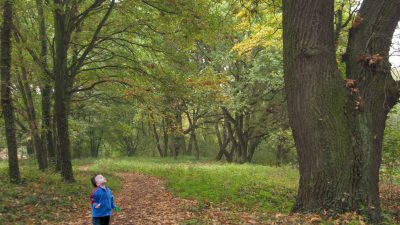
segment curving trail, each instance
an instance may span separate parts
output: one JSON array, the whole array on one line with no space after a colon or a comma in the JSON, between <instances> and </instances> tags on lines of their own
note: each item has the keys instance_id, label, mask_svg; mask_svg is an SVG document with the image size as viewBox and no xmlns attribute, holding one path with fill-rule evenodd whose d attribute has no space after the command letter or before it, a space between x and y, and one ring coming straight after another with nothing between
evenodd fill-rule
<instances>
[{"instance_id":1,"label":"curving trail","mask_svg":"<svg viewBox=\"0 0 400 225\"><path fill-rule=\"evenodd\" d=\"M197 201L184 199L175 196L165 188L165 182L158 178L136 173L117 173L123 180L123 186L119 193L115 194L115 202L122 210L118 213L114 212L111 221L111 225L155 225L161 224L165 225L180 224L259 224L254 219L254 215L250 215L242 212L236 213L229 210L221 210L220 208L214 207L211 204L207 205L202 204L200 208ZM91 213L89 208L83 210L80 214L75 216L73 220L64 224L70 225L91 225ZM89 166L82 166L79 170L87 171Z\"/></svg>"}]
</instances>

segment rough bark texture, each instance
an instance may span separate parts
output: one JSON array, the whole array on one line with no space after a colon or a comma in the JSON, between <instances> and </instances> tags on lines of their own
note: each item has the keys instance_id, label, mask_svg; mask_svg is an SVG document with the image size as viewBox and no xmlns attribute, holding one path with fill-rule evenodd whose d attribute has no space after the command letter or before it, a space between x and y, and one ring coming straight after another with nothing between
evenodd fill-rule
<instances>
[{"instance_id":1,"label":"rough bark texture","mask_svg":"<svg viewBox=\"0 0 400 225\"><path fill-rule=\"evenodd\" d=\"M399 97L395 82L390 75L389 50L393 33L400 16L400 2L396 0L364 0L349 35L348 51L344 58L347 64L347 78L344 82L336 65L334 33L334 1L296 0L283 0L283 27L285 78L290 123L292 128L300 162L300 180L297 200L294 206L293 211L318 211L322 209L332 209L336 212L353 211L360 211L367 214L372 222L378 222L380 218L379 189L379 171L383 133L387 114Z\"/></svg>"},{"instance_id":2,"label":"rough bark texture","mask_svg":"<svg viewBox=\"0 0 400 225\"><path fill-rule=\"evenodd\" d=\"M57 6L54 11L55 33L55 53L54 66L55 88L55 110L57 133L57 146L60 153L60 158L61 174L64 180L68 182L73 182L74 180L71 161L70 144L68 121L69 102L70 100L68 89L69 76L67 63L68 57L68 52L71 35L68 25L69 23L67 14L64 10L64 4L59 0L54 0L54 2Z\"/></svg>"},{"instance_id":3,"label":"rough bark texture","mask_svg":"<svg viewBox=\"0 0 400 225\"><path fill-rule=\"evenodd\" d=\"M358 91L355 98L351 97L352 100L348 106L348 113L350 116L350 124L352 121L352 132L355 139L354 154L353 177L352 181L353 187L353 195L362 200L355 203L357 209L366 206L366 210L373 220L378 220L380 216L379 187L379 172L381 161L382 142L387 115L392 107L397 103L399 97L398 92L398 88L391 75L391 65L389 62L389 52L394 32L400 17L400 1L396 0L374 1L370 0L364 2L357 17L362 21L360 25L354 24L349 35L349 41L347 53L346 72L347 78L351 80L355 80L355 87ZM356 107L351 103L355 103ZM351 110L357 108L359 110Z\"/></svg>"},{"instance_id":4,"label":"rough bark texture","mask_svg":"<svg viewBox=\"0 0 400 225\"><path fill-rule=\"evenodd\" d=\"M1 70L0 68L1 76L1 100L4 122L5 120L5 131L8 151L9 173L10 180L13 182L20 182L20 177L19 166L18 162L17 145L15 129L15 117L12 100L11 91L11 83L10 79L11 75L11 53L12 49L11 40L11 33L13 21L13 8L12 1L6 0L3 6L3 23L1 33Z\"/></svg>"},{"instance_id":5,"label":"rough bark texture","mask_svg":"<svg viewBox=\"0 0 400 225\"><path fill-rule=\"evenodd\" d=\"M41 134L43 146L46 149L50 163L54 163L56 158L55 153L55 148L53 140L52 125L51 120L52 122L51 109L52 104L51 99L51 86L46 84L42 90L42 134Z\"/></svg>"}]
</instances>

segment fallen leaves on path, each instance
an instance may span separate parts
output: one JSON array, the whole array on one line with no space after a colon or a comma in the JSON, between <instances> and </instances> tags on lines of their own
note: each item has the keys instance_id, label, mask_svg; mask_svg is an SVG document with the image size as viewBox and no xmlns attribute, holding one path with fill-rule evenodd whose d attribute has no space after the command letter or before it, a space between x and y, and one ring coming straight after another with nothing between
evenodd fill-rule
<instances>
[{"instance_id":1,"label":"fallen leaves on path","mask_svg":"<svg viewBox=\"0 0 400 225\"><path fill-rule=\"evenodd\" d=\"M121 173L117 175L122 177L124 181L122 190L115 196L116 204L121 208L121 212L113 214L112 220L112 224L119 225L130 225L137 224L144 225L149 224L153 225L158 224L168 225L179 224L260 224L252 214L244 212L236 212L234 213L227 209L225 210L214 206L210 203L204 203L200 204L194 200L189 200L176 197L165 188L165 182L161 179L145 175L133 173ZM87 225L91 224L91 214L89 206L71 221L64 223L71 225Z\"/></svg>"},{"instance_id":2,"label":"fallen leaves on path","mask_svg":"<svg viewBox=\"0 0 400 225\"><path fill-rule=\"evenodd\" d=\"M160 179L139 174L125 173L119 175L124 178L124 182L123 189L117 197L116 204L120 206L123 212L115 214L113 220L115 224L178 224L182 221L189 219L193 217L193 213L187 211L186 209L191 206L196 204L194 201L182 199L175 197L165 189L164 182Z\"/></svg>"},{"instance_id":3,"label":"fallen leaves on path","mask_svg":"<svg viewBox=\"0 0 400 225\"><path fill-rule=\"evenodd\" d=\"M112 221L112 225L158 225L193 224L219 225L260 224L319 224L323 221L319 215L313 214L298 214L284 215L279 213L275 214L262 213L257 210L245 211L238 209L225 207L208 202L198 202L194 200L183 199L175 196L165 188L165 182L158 178L146 175L133 173L119 173L118 175L123 178L123 186L119 193L115 196L116 204L121 208L121 212L113 214ZM89 206L84 211L76 214L74 219L63 224L74 225L91 225L91 214ZM362 217L354 213L347 213L335 219L331 218L327 220L335 224L347 224L351 221L357 220L361 224L365 224ZM83 171L87 168L81 168Z\"/></svg>"}]
</instances>

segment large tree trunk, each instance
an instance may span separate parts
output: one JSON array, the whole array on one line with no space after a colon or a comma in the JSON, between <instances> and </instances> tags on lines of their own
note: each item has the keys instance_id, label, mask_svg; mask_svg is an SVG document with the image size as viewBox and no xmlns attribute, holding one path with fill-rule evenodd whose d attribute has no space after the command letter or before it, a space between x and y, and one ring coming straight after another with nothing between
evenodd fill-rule
<instances>
[{"instance_id":1,"label":"large tree trunk","mask_svg":"<svg viewBox=\"0 0 400 225\"><path fill-rule=\"evenodd\" d=\"M68 57L68 52L71 35L68 27L69 23L68 19L69 17L68 13L64 11L64 7L60 0L54 0L55 4L59 6L55 8L54 12L55 30L55 56L54 65L55 87L55 110L58 147L60 152L61 174L64 180L68 182L73 182L74 179L71 160L69 131L68 122L68 115L70 99L70 94L68 90L69 82L70 82L67 63Z\"/></svg>"},{"instance_id":2,"label":"large tree trunk","mask_svg":"<svg viewBox=\"0 0 400 225\"><path fill-rule=\"evenodd\" d=\"M11 83L10 79L11 75L11 51L12 53L11 33L13 21L13 5L11 0L5 0L3 7L3 23L1 33L1 70L0 68L1 76L1 100L4 122L5 120L5 131L8 151L9 173L10 180L13 182L20 182L20 176L18 160L17 145L15 127L15 116L12 102L11 89Z\"/></svg>"},{"instance_id":3,"label":"large tree trunk","mask_svg":"<svg viewBox=\"0 0 400 225\"><path fill-rule=\"evenodd\" d=\"M368 214L372 216L372 219L378 219L380 206L379 195L379 175L383 137L387 115L392 107L397 103L399 97L397 85L391 75L391 65L389 62L389 53L394 31L400 19L400 2L397 0L373 1L364 1L360 10L358 18L363 18L363 23L358 26L353 25L349 35L349 41L347 53L346 70L347 78L351 80L355 80L354 88L358 89L358 94L351 98L353 103L348 106L352 112L351 119L354 123L352 129L356 140L355 146L353 172L361 178L352 180L355 188L353 195L363 201L357 203L357 207L367 206ZM358 110L351 110L351 108L358 108Z\"/></svg>"},{"instance_id":4,"label":"large tree trunk","mask_svg":"<svg viewBox=\"0 0 400 225\"><path fill-rule=\"evenodd\" d=\"M381 149L384 126L387 114L398 98L398 92L390 73L390 65L388 61L389 49L393 33L400 16L400 2L396 0L364 0L350 33L348 51L345 58L347 62L347 82L343 81L336 63L333 20L334 22L334 1L296 0L283 0L283 13L285 81L290 121L298 153L300 166L300 179L298 195L293 211L318 211L322 209L332 209L336 212L357 211L368 214L372 222L378 222L380 218L379 189L379 169L381 158Z\"/></svg>"}]
</instances>

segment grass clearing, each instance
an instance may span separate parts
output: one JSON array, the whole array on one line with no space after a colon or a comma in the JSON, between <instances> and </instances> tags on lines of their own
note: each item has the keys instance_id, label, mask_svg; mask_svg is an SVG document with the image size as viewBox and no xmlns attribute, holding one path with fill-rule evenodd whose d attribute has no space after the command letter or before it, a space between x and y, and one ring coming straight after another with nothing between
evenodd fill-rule
<instances>
[{"instance_id":1,"label":"grass clearing","mask_svg":"<svg viewBox=\"0 0 400 225\"><path fill-rule=\"evenodd\" d=\"M102 159L96 160L90 170L100 172L104 171L109 172L135 172L160 177L166 180L168 188L180 197L191 199L195 199L201 202L211 202L217 204L223 204L229 207L238 207L244 209L251 209L258 208L270 212L289 212L295 198L297 188L298 176L298 172L294 169L290 167L274 167L248 164L242 165L211 162L205 162L194 163L190 160L184 158L180 160L152 158L125 158L117 160L107 159Z\"/></svg>"},{"instance_id":2,"label":"grass clearing","mask_svg":"<svg viewBox=\"0 0 400 225\"><path fill-rule=\"evenodd\" d=\"M238 165L215 162L208 160L196 161L190 158L168 159L135 157L130 158L95 159L87 158L73 161L76 183L72 184L66 184L62 182L60 176L57 172L49 171L42 173L38 171L35 160L21 160L21 173L25 183L19 185L8 183L7 168L8 164L4 161L0 161L0 182L5 191L0 192L0 217L5 224L55 224L81 212L85 208L89 208L88 197L92 189L89 179L92 175L100 173L105 175L109 181L109 185L116 193L122 188L122 179L114 174L118 172L134 172L158 177L165 180L168 188L176 195L183 198L197 200L198 204L190 211L195 211L200 215L206 212L210 211L209 204L215 205L229 213L259 211L261 217L265 217L262 221L271 221L289 224L295 221L307 221L315 215L293 215L294 220L290 222L291 216L287 215L295 200L299 175L296 168L288 167L275 167L251 164ZM397 218L398 203L397 198L391 200L385 194L382 199L382 204L385 219L383 224L396 224ZM345 215L343 221L355 221L354 224L360 224L354 215ZM328 221L336 221L329 219L321 219L322 224L334 224ZM88 171L79 171L79 167L89 165ZM197 221L192 221L193 224L202 224L200 216ZM275 215L281 215L278 219Z\"/></svg>"}]
</instances>

